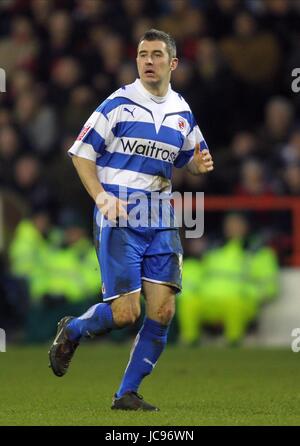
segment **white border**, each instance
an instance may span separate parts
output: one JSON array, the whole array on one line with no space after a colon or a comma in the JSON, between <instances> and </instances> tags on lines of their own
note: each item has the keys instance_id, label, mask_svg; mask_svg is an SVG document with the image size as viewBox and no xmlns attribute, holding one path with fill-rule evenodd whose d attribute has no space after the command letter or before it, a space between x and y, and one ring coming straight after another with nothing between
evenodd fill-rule
<instances>
[{"instance_id":1,"label":"white border","mask_svg":"<svg viewBox=\"0 0 300 446\"><path fill-rule=\"evenodd\" d=\"M121 293L117 295L111 297L105 298L103 296L103 300L104 302L115 299L123 295L131 294L138 291L141 291L141 287L135 290L130 291L123 293Z\"/></svg>"},{"instance_id":2,"label":"white border","mask_svg":"<svg viewBox=\"0 0 300 446\"><path fill-rule=\"evenodd\" d=\"M142 277L141 279L147 281L155 283L168 285L174 287L179 290L181 291L182 288L178 288L180 287L176 284L170 282L160 281L152 279L146 277Z\"/></svg>"}]
</instances>

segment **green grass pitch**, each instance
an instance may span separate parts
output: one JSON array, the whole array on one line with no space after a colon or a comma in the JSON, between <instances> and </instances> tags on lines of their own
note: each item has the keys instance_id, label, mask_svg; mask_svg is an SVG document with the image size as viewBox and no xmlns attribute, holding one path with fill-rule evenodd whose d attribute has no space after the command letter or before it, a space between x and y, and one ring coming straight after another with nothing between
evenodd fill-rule
<instances>
[{"instance_id":1,"label":"green grass pitch","mask_svg":"<svg viewBox=\"0 0 300 446\"><path fill-rule=\"evenodd\" d=\"M131 345L100 342L81 345L77 351L67 375L62 378L56 378L48 368L47 346L29 347L20 347L8 346L6 353L0 353L0 425L72 425L139 426L147 425L160 426L239 425L300 425L300 353L294 353L290 350L239 348L235 349L209 348L184 348L171 345L167 348L151 376L145 379L140 391L148 401L158 405L162 411L158 413L115 412L110 409L111 398L118 385L127 362Z\"/></svg>"}]
</instances>

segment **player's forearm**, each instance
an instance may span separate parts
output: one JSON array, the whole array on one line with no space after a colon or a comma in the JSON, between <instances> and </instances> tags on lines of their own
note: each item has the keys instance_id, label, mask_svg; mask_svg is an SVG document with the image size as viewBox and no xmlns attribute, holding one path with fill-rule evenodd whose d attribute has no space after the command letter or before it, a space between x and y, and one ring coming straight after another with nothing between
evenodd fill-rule
<instances>
[{"instance_id":1,"label":"player's forearm","mask_svg":"<svg viewBox=\"0 0 300 446\"><path fill-rule=\"evenodd\" d=\"M97 175L96 166L95 162L76 156L72 156L72 160L78 174L85 188L89 194L95 202L97 197L100 193L105 192L99 180Z\"/></svg>"}]
</instances>

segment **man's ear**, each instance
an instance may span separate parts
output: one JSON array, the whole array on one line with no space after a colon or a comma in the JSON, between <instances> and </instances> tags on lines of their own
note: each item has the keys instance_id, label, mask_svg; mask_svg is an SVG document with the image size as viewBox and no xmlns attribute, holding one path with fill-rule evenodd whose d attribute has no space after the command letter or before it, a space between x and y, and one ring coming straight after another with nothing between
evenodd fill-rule
<instances>
[{"instance_id":1,"label":"man's ear","mask_svg":"<svg viewBox=\"0 0 300 446\"><path fill-rule=\"evenodd\" d=\"M173 71L177 68L178 64L178 58L172 58L170 66L170 70Z\"/></svg>"}]
</instances>

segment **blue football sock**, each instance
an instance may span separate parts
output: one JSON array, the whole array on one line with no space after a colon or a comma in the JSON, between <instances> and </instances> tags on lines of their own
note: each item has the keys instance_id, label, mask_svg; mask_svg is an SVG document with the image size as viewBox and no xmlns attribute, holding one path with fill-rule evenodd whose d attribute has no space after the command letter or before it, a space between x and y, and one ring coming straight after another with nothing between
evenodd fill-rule
<instances>
[{"instance_id":1,"label":"blue football sock","mask_svg":"<svg viewBox=\"0 0 300 446\"><path fill-rule=\"evenodd\" d=\"M81 316L72 320L67 326L67 331L69 339L73 341L78 341L83 336L87 336L98 335L103 334L108 332L112 329L116 327L113 318L112 310L110 305L106 303L101 303L93 306L85 313Z\"/></svg>"},{"instance_id":2,"label":"blue football sock","mask_svg":"<svg viewBox=\"0 0 300 446\"><path fill-rule=\"evenodd\" d=\"M167 342L167 335L169 326L163 325L156 321L145 318L144 323L136 338L131 351L129 362L126 369L119 389L116 395L117 397L121 397L126 391L137 391L140 384L143 378L151 373Z\"/></svg>"}]
</instances>

